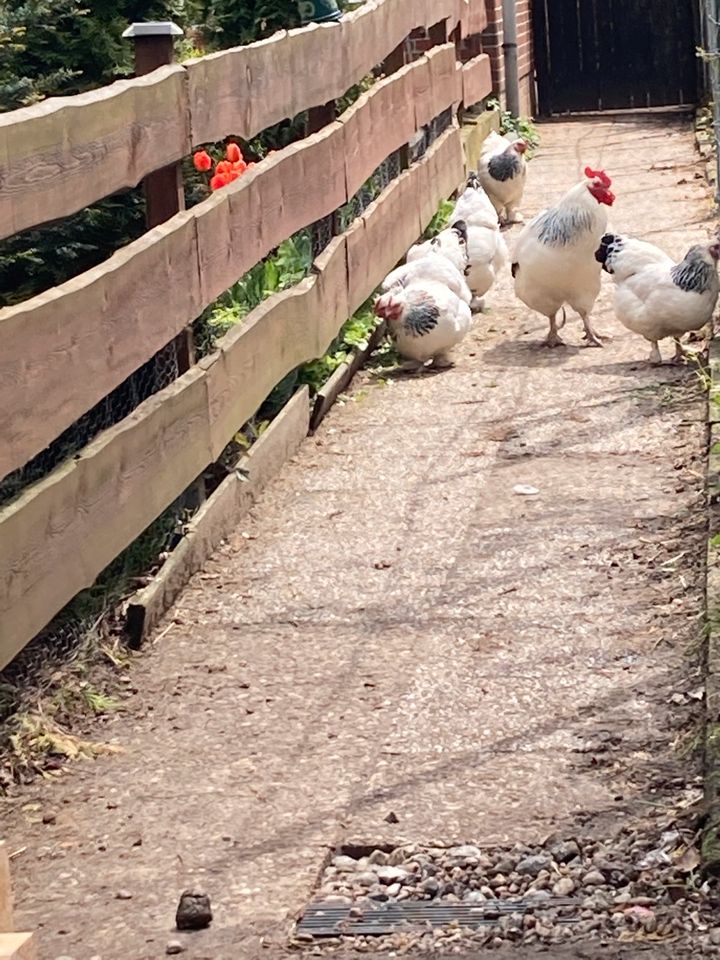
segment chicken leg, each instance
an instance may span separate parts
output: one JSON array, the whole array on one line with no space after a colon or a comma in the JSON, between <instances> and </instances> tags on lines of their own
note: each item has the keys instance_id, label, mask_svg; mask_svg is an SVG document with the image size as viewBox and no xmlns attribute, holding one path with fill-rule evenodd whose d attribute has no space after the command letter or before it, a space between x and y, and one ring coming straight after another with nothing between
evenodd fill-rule
<instances>
[{"instance_id":1,"label":"chicken leg","mask_svg":"<svg viewBox=\"0 0 720 960\"><path fill-rule=\"evenodd\" d=\"M589 346L600 347L602 348L604 345L602 341L604 339L593 329L588 313L580 312L581 317L585 331L584 338L587 342Z\"/></svg>"},{"instance_id":2,"label":"chicken leg","mask_svg":"<svg viewBox=\"0 0 720 960\"><path fill-rule=\"evenodd\" d=\"M453 367L454 363L447 351L438 354L434 357L431 366L435 369L447 369Z\"/></svg>"},{"instance_id":3,"label":"chicken leg","mask_svg":"<svg viewBox=\"0 0 720 960\"><path fill-rule=\"evenodd\" d=\"M548 335L545 341L543 341L543 345L552 348L565 345L558 332L557 312L555 315L548 317L550 326Z\"/></svg>"},{"instance_id":4,"label":"chicken leg","mask_svg":"<svg viewBox=\"0 0 720 960\"><path fill-rule=\"evenodd\" d=\"M662 364L662 356L660 352L658 342L656 341L651 341L651 351L648 360L649 364L657 365Z\"/></svg>"}]
</instances>

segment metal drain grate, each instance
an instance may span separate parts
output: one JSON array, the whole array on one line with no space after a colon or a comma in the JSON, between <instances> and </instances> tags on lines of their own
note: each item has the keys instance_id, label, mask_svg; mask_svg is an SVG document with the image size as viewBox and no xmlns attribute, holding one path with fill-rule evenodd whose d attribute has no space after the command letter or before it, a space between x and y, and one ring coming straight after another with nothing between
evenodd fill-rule
<instances>
[{"instance_id":1,"label":"metal drain grate","mask_svg":"<svg viewBox=\"0 0 720 960\"><path fill-rule=\"evenodd\" d=\"M531 913L548 909L579 909L580 901L569 898L554 898L538 902L533 899L479 903L441 903L425 901L407 901L378 904L366 901L352 905L321 901L310 904L298 924L297 932L310 935L315 938L345 936L387 935L396 932L399 927L418 924L439 927L451 925L474 929L495 924L500 916ZM578 922L578 916L558 917L554 922L563 924Z\"/></svg>"}]
</instances>

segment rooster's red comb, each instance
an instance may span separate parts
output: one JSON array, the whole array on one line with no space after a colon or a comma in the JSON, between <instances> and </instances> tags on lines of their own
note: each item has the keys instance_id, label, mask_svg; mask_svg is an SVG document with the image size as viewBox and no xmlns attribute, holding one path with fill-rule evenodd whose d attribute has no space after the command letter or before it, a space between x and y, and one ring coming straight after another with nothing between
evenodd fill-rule
<instances>
[{"instance_id":1,"label":"rooster's red comb","mask_svg":"<svg viewBox=\"0 0 720 960\"><path fill-rule=\"evenodd\" d=\"M594 171L589 166L585 168L585 176L590 179L599 179L603 185L607 188L611 187L612 182L611 180L604 171Z\"/></svg>"}]
</instances>

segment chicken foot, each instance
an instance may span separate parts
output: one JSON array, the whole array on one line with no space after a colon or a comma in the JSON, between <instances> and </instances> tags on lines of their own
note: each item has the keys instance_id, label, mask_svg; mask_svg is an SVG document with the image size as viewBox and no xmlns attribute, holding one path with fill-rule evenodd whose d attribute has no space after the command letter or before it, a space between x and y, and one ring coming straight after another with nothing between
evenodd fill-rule
<instances>
[{"instance_id":1,"label":"chicken foot","mask_svg":"<svg viewBox=\"0 0 720 960\"><path fill-rule=\"evenodd\" d=\"M548 317L550 325L548 336L543 342L543 346L550 348L554 348L560 346L565 346L564 342L558 333L558 326L557 313L554 316Z\"/></svg>"},{"instance_id":2,"label":"chicken foot","mask_svg":"<svg viewBox=\"0 0 720 960\"><path fill-rule=\"evenodd\" d=\"M602 348L604 345L602 341L610 338L604 338L595 331L592 326L588 314L584 313L580 313L585 332L584 339L588 344L589 346L600 347Z\"/></svg>"}]
</instances>

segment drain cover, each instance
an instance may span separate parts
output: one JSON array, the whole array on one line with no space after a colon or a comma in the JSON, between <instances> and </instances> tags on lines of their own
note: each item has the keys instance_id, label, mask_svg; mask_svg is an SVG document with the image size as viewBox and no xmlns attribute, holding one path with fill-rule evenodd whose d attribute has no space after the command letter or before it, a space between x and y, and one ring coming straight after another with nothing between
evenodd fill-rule
<instances>
[{"instance_id":1,"label":"drain cover","mask_svg":"<svg viewBox=\"0 0 720 960\"><path fill-rule=\"evenodd\" d=\"M564 908L576 910L581 901L568 898L553 898L539 902L533 899L479 903L440 903L428 901L409 901L378 903L366 901L352 905L333 902L315 902L308 907L298 924L297 932L317 937L387 935L396 932L399 927L409 925L427 925L434 927L453 925L474 929L492 925L503 915L534 913L539 910ZM573 915L558 918L555 923L574 923L579 918Z\"/></svg>"}]
</instances>

